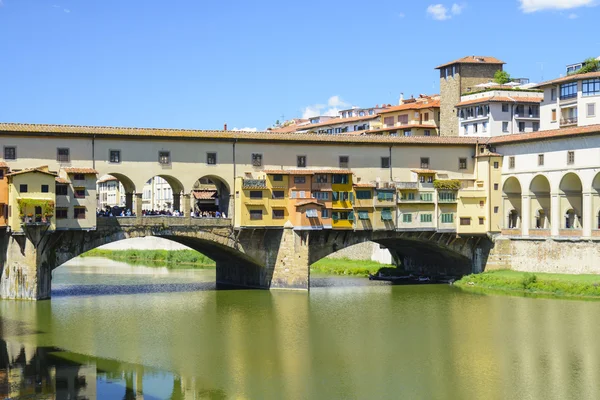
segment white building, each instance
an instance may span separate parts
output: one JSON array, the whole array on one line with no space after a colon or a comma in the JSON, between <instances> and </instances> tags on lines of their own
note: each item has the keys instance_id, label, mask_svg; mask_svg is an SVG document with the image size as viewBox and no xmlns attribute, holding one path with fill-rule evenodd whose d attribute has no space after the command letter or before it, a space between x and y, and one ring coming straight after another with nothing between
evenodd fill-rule
<instances>
[{"instance_id":1,"label":"white building","mask_svg":"<svg viewBox=\"0 0 600 400\"><path fill-rule=\"evenodd\" d=\"M552 130L567 127L580 126L578 127L600 124L600 71L582 74L575 74L542 83L538 87L543 89L544 99L541 108L541 130Z\"/></svg>"},{"instance_id":2,"label":"white building","mask_svg":"<svg viewBox=\"0 0 600 400\"><path fill-rule=\"evenodd\" d=\"M146 182L143 188L142 203L142 209L146 211L152 210L159 211L173 211L173 192L171 187L167 181L159 176L155 176Z\"/></svg>"},{"instance_id":3,"label":"white building","mask_svg":"<svg viewBox=\"0 0 600 400\"><path fill-rule=\"evenodd\" d=\"M497 89L489 89L475 93L461 96L461 102L456 105L458 115L459 131L459 136L471 136L490 137L518 133L535 132L540 130L540 104L544 95L538 91L514 88L509 90Z\"/></svg>"},{"instance_id":4,"label":"white building","mask_svg":"<svg viewBox=\"0 0 600 400\"><path fill-rule=\"evenodd\" d=\"M567 65L566 70L567 75L572 74L580 70L586 63L585 61L577 63ZM600 61L600 56L595 59L599 61Z\"/></svg>"},{"instance_id":5,"label":"white building","mask_svg":"<svg viewBox=\"0 0 600 400\"><path fill-rule=\"evenodd\" d=\"M103 210L107 207L116 207L114 206L124 207L126 200L126 194L123 186L116 177L105 175L98 180L97 185L98 203L97 208Z\"/></svg>"},{"instance_id":6,"label":"white building","mask_svg":"<svg viewBox=\"0 0 600 400\"><path fill-rule=\"evenodd\" d=\"M296 131L299 133L310 133L325 134L356 133L358 134L371 129L379 122L378 112L384 107L374 106L376 107L366 108L352 107L354 108L339 111L338 117L323 117L323 116L311 118L309 124L300 125Z\"/></svg>"}]
</instances>

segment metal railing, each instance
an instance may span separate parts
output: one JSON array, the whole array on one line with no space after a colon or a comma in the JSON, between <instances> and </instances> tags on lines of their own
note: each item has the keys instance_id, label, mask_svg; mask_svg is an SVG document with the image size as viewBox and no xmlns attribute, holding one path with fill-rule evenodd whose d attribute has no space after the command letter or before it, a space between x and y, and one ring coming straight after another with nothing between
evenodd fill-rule
<instances>
[{"instance_id":1,"label":"metal railing","mask_svg":"<svg viewBox=\"0 0 600 400\"><path fill-rule=\"evenodd\" d=\"M569 117L565 118L561 118L560 123L561 126L569 125L573 125L578 123L578 117Z\"/></svg>"}]
</instances>

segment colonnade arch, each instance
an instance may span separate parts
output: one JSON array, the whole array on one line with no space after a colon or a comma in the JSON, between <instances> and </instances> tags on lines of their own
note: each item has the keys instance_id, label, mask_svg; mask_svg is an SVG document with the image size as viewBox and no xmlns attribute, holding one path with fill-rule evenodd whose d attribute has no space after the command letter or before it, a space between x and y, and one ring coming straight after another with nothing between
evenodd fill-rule
<instances>
[{"instance_id":1,"label":"colonnade arch","mask_svg":"<svg viewBox=\"0 0 600 400\"><path fill-rule=\"evenodd\" d=\"M580 178L576 173L570 172L562 177L559 186L560 214L562 217L562 221L560 227L563 229L582 229L583 225L583 186Z\"/></svg>"},{"instance_id":2,"label":"colonnade arch","mask_svg":"<svg viewBox=\"0 0 600 400\"><path fill-rule=\"evenodd\" d=\"M519 180L515 177L510 177L504 182L503 189L504 225L505 229L517 229L521 227L522 194L522 189Z\"/></svg>"},{"instance_id":3,"label":"colonnade arch","mask_svg":"<svg viewBox=\"0 0 600 400\"><path fill-rule=\"evenodd\" d=\"M136 192L136 186L131 178L121 173L110 173L102 175L98 178L97 183L98 209L104 211L111 212L114 207L123 208L124 211L129 210L135 212L134 196Z\"/></svg>"},{"instance_id":4,"label":"colonnade arch","mask_svg":"<svg viewBox=\"0 0 600 400\"><path fill-rule=\"evenodd\" d=\"M192 207L194 212L201 215L207 212L212 213L218 211L222 214L231 217L233 216L233 201L231 198L231 189L226 180L216 175L204 175L195 182L192 189Z\"/></svg>"},{"instance_id":5,"label":"colonnade arch","mask_svg":"<svg viewBox=\"0 0 600 400\"><path fill-rule=\"evenodd\" d=\"M552 220L551 218L552 214L551 209L551 188L550 183L547 177L543 175L537 175L531 182L529 189L531 196L531 209L533 212L533 218L531 228L536 229L550 229Z\"/></svg>"},{"instance_id":6,"label":"colonnade arch","mask_svg":"<svg viewBox=\"0 0 600 400\"><path fill-rule=\"evenodd\" d=\"M176 211L186 211L181 201L181 197L185 192L184 187L180 180L170 175L164 174L159 174L148 179L145 184L141 194L141 198L142 206L140 211L147 213L156 213ZM189 213L189 206L187 211Z\"/></svg>"}]
</instances>

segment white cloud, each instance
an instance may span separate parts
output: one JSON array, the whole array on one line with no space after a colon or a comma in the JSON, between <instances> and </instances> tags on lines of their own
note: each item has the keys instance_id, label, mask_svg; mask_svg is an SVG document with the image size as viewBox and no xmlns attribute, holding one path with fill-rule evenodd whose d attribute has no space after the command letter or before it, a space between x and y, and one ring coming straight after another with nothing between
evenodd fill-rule
<instances>
[{"instance_id":1,"label":"white cloud","mask_svg":"<svg viewBox=\"0 0 600 400\"><path fill-rule=\"evenodd\" d=\"M438 20L446 20L451 18L451 17L448 13L448 9L442 4L429 5L426 11L433 19Z\"/></svg>"},{"instance_id":2,"label":"white cloud","mask_svg":"<svg viewBox=\"0 0 600 400\"><path fill-rule=\"evenodd\" d=\"M71 12L70 9L64 9L63 11L66 13L70 13Z\"/></svg>"},{"instance_id":3,"label":"white cloud","mask_svg":"<svg viewBox=\"0 0 600 400\"><path fill-rule=\"evenodd\" d=\"M245 127L243 128L234 128L230 130L235 131L252 132L257 132L258 130L257 128L253 127L254 128L249 127Z\"/></svg>"},{"instance_id":4,"label":"white cloud","mask_svg":"<svg viewBox=\"0 0 600 400\"><path fill-rule=\"evenodd\" d=\"M451 13L454 15L460 15L465 6L464 4L458 5L460 4L454 3L451 8Z\"/></svg>"},{"instance_id":5,"label":"white cloud","mask_svg":"<svg viewBox=\"0 0 600 400\"><path fill-rule=\"evenodd\" d=\"M350 108L350 103L343 101L338 95L334 95L329 98L326 104L318 104L310 105L302 109L302 118L305 119L321 115L326 116L337 116L339 111L346 108Z\"/></svg>"},{"instance_id":6,"label":"white cloud","mask_svg":"<svg viewBox=\"0 0 600 400\"><path fill-rule=\"evenodd\" d=\"M597 4L596 0L519 0L521 4L521 8L524 13L529 13L546 10L563 10L576 8L584 6L593 6Z\"/></svg>"},{"instance_id":7,"label":"white cloud","mask_svg":"<svg viewBox=\"0 0 600 400\"><path fill-rule=\"evenodd\" d=\"M572 13L568 15L568 18L571 19L577 19L578 17L578 15L574 13Z\"/></svg>"}]
</instances>

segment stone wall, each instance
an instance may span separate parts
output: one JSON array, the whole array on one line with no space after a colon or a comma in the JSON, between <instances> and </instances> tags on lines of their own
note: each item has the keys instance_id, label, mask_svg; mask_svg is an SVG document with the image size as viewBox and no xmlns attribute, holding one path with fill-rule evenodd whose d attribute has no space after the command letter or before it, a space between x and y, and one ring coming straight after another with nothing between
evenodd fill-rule
<instances>
[{"instance_id":1,"label":"stone wall","mask_svg":"<svg viewBox=\"0 0 600 400\"><path fill-rule=\"evenodd\" d=\"M390 253L386 248L382 248L379 244L372 242L364 242L340 250L326 257L329 259L346 259L358 261L373 261L385 264L392 264L392 257Z\"/></svg>"}]
</instances>

